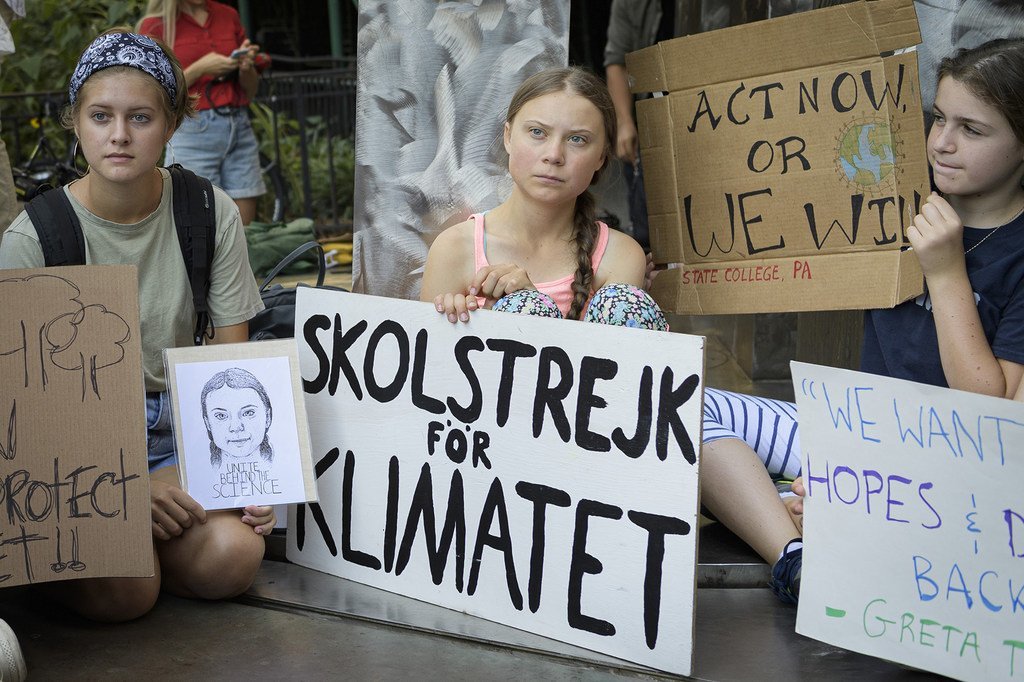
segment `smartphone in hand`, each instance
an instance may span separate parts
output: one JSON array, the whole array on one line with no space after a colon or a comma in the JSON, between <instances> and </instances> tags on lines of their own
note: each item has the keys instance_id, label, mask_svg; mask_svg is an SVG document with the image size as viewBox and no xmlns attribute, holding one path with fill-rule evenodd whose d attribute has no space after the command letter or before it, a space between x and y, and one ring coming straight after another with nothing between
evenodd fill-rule
<instances>
[{"instance_id":1,"label":"smartphone in hand","mask_svg":"<svg viewBox=\"0 0 1024 682\"><path fill-rule=\"evenodd\" d=\"M245 55L249 52L249 48L238 48L230 53L229 58L234 59L238 59Z\"/></svg>"}]
</instances>

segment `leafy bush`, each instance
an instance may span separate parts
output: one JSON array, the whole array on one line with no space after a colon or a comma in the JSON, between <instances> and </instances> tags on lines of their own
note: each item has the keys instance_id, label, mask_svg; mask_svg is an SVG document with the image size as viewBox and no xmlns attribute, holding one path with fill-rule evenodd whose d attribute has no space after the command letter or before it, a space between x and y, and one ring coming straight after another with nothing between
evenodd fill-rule
<instances>
[{"instance_id":1,"label":"leafy bush","mask_svg":"<svg viewBox=\"0 0 1024 682\"><path fill-rule=\"evenodd\" d=\"M105 29L120 25L133 26L143 14L147 0L76 0L73 4L63 0L33 0L26 3L26 17L13 23L11 28L17 51L3 61L0 92L8 93L48 91L65 89L78 58L89 42Z\"/></svg>"},{"instance_id":2,"label":"leafy bush","mask_svg":"<svg viewBox=\"0 0 1024 682\"><path fill-rule=\"evenodd\" d=\"M17 52L5 58L0 69L0 93L57 92L53 98L30 97L20 100L9 100L4 103L4 114L18 120L23 155L27 155L33 142L39 135L40 126L51 143L55 154L63 157L68 138L58 123L59 108L66 99L65 93L70 76L81 53L90 41L106 29L120 25L134 25L144 12L146 0L77 0L73 4L63 0L32 0L26 3L26 17L12 23L11 29ZM3 132L11 155L17 151L12 143L13 131L9 122ZM44 99L50 100L49 110L44 110ZM12 158L15 163L25 160Z\"/></svg>"}]
</instances>

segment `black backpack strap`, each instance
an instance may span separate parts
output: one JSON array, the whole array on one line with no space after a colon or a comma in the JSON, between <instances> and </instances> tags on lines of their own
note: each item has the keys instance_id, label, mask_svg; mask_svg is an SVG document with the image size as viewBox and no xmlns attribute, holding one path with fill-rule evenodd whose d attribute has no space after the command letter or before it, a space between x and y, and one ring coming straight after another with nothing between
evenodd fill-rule
<instances>
[{"instance_id":1,"label":"black backpack strap","mask_svg":"<svg viewBox=\"0 0 1024 682\"><path fill-rule=\"evenodd\" d=\"M25 208L39 238L45 266L84 265L86 260L84 239L80 222L63 188L54 188L39 194L28 203Z\"/></svg>"},{"instance_id":2,"label":"black backpack strap","mask_svg":"<svg viewBox=\"0 0 1024 682\"><path fill-rule=\"evenodd\" d=\"M197 317L194 341L195 345L201 345L210 325L210 319L207 300L213 263L216 233L215 199L211 182L184 168L177 163L169 167L172 180L174 218L182 254L188 275ZM213 332L210 328L210 339Z\"/></svg>"}]
</instances>

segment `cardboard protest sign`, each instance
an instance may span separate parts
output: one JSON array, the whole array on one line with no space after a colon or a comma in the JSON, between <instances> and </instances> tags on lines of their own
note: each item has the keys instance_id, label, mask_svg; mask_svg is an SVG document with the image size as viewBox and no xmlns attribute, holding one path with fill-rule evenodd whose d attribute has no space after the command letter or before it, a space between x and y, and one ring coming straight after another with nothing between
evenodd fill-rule
<instances>
[{"instance_id":1,"label":"cardboard protest sign","mask_svg":"<svg viewBox=\"0 0 1024 682\"><path fill-rule=\"evenodd\" d=\"M850 371L793 362L792 371L799 412L804 481L809 493L805 505L803 569L797 632L839 646L963 680L1020 680L1024 672L1024 404Z\"/></svg>"},{"instance_id":2,"label":"cardboard protest sign","mask_svg":"<svg viewBox=\"0 0 1024 682\"><path fill-rule=\"evenodd\" d=\"M164 353L182 487L206 509L240 508L249 505L273 505L317 500L295 339L282 340L168 349Z\"/></svg>"},{"instance_id":3,"label":"cardboard protest sign","mask_svg":"<svg viewBox=\"0 0 1024 682\"><path fill-rule=\"evenodd\" d=\"M0 271L0 305L4 311L0 339L0 493L0 586L80 578L114 576L147 576L153 574L150 502L136 268L128 266L92 266Z\"/></svg>"},{"instance_id":4,"label":"cardboard protest sign","mask_svg":"<svg viewBox=\"0 0 1024 682\"><path fill-rule=\"evenodd\" d=\"M657 276L651 293L663 308L682 313L745 313L889 307L923 292L923 278L914 253L901 251L906 242L904 232L929 190L916 54L879 55L921 42L912 0L862 1L672 40L626 55L634 93L667 91L667 96L645 99L636 104L653 251L656 262L680 264Z\"/></svg>"},{"instance_id":5,"label":"cardboard protest sign","mask_svg":"<svg viewBox=\"0 0 1024 682\"><path fill-rule=\"evenodd\" d=\"M296 332L320 497L319 505L299 505L289 519L288 559L299 564L668 671L688 674L691 667L698 498L696 453L700 443L704 338L482 311L465 324L452 325L429 304L305 288L298 293Z\"/></svg>"}]
</instances>

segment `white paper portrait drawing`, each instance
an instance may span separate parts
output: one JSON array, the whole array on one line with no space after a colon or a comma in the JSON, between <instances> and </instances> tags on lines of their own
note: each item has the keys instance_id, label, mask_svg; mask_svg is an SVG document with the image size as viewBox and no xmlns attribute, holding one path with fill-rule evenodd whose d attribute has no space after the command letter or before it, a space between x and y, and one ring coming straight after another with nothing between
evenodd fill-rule
<instances>
[{"instance_id":1,"label":"white paper portrait drawing","mask_svg":"<svg viewBox=\"0 0 1024 682\"><path fill-rule=\"evenodd\" d=\"M294 356L294 343L289 341L168 350L165 354L174 415L175 439L179 468L185 490L207 509L236 508L251 504L282 504L315 499L312 483L306 480L311 469L308 450L308 436ZM267 346L279 345L279 354ZM262 357L250 357L253 351L259 352ZM235 349L225 355L224 349Z\"/></svg>"}]
</instances>

